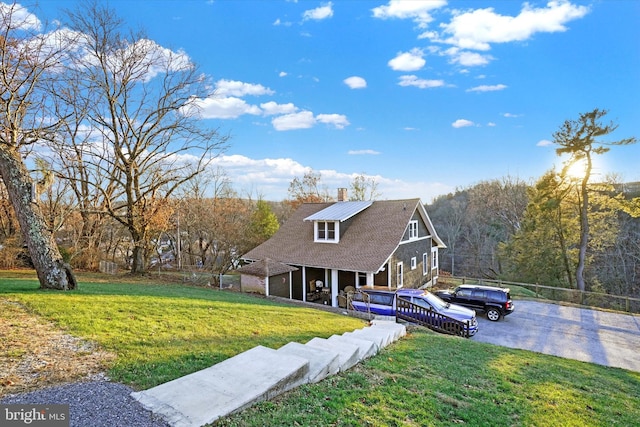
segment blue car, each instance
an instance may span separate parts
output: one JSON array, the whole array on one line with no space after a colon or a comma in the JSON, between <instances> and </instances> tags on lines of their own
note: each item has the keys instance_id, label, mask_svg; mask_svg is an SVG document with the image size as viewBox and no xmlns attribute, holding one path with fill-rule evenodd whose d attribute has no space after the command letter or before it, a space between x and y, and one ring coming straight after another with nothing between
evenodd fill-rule
<instances>
[{"instance_id":1,"label":"blue car","mask_svg":"<svg viewBox=\"0 0 640 427\"><path fill-rule=\"evenodd\" d=\"M478 325L475 311L464 307L446 302L430 292L419 289L401 289L394 292L390 291L367 289L360 288L353 296L351 304L354 310L380 315L395 316L398 305L401 307L399 313L403 319L425 324L432 328L471 337L478 332ZM398 299L403 300L398 304Z\"/></svg>"}]
</instances>

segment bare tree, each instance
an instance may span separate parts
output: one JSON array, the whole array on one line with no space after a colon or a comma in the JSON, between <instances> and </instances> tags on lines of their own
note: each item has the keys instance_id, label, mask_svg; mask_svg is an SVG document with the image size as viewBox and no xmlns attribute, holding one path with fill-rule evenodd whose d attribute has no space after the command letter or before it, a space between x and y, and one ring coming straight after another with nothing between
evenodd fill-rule
<instances>
[{"instance_id":1,"label":"bare tree","mask_svg":"<svg viewBox=\"0 0 640 427\"><path fill-rule=\"evenodd\" d=\"M2 3L0 10L0 173L20 226L23 239L28 249L42 288L65 290L76 288L76 282L70 268L63 260L34 195L34 182L25 161L37 143L51 140L57 124L48 121L47 106L49 82L57 77L58 68L66 50L64 44L57 33L46 35L38 33L42 23L17 3L9 5Z\"/></svg>"},{"instance_id":2,"label":"bare tree","mask_svg":"<svg viewBox=\"0 0 640 427\"><path fill-rule=\"evenodd\" d=\"M589 199L588 184L591 177L592 165L592 154L602 154L610 150L610 146L634 144L637 140L633 137L616 141L610 142L599 141L601 137L608 135L616 130L618 126L612 122L604 125L600 120L607 114L607 110L596 109L590 112L580 114L579 120L566 120L557 132L553 133L554 143L558 145L556 152L559 156L567 153L570 157L561 174L566 175L570 167L577 162L584 162L584 173L580 179L579 189L580 199L580 240L578 262L576 269L576 282L578 290L585 290L584 272L588 242L590 233L588 216L589 208Z\"/></svg>"},{"instance_id":3,"label":"bare tree","mask_svg":"<svg viewBox=\"0 0 640 427\"><path fill-rule=\"evenodd\" d=\"M325 202L331 200L327 189L321 187L321 176L320 172L314 172L311 170L306 172L302 178L295 177L290 184L288 190L289 198L286 203L294 210L302 203L314 203Z\"/></svg>"},{"instance_id":4,"label":"bare tree","mask_svg":"<svg viewBox=\"0 0 640 427\"><path fill-rule=\"evenodd\" d=\"M112 236L113 224L107 226L106 204L113 196L117 182L110 178L109 156L103 151L103 155L96 156L99 132L90 126L90 106L98 102L98 93L85 90L82 84L85 80L81 69L71 66L65 72L65 84L57 88L51 100L56 117L60 118L60 124L54 144L54 148L49 157L58 178L66 182L74 196L74 205L80 220L73 224L76 230L73 247L74 255L74 265L89 269L97 268L100 256L100 244L104 237L105 229L108 227Z\"/></svg>"},{"instance_id":5,"label":"bare tree","mask_svg":"<svg viewBox=\"0 0 640 427\"><path fill-rule=\"evenodd\" d=\"M172 194L183 184L204 171L211 159L226 147L227 137L220 135L217 130L204 126L199 114L197 100L210 96L205 80L184 52L166 50L141 34L132 34L121 31L122 22L111 9L92 1L69 15L69 25L74 34L81 34L81 42L76 45L72 67L76 72L70 83L80 88L72 93L87 108L85 125L96 133L80 152L71 151L73 156L81 156L83 164L93 172L77 179L103 193L102 204L98 208L127 228L131 238L132 250L131 273L137 273L145 271L151 250L150 239L151 224L167 216L166 211ZM71 140L70 148L74 151L76 147ZM97 177L103 178L100 182L92 182Z\"/></svg>"},{"instance_id":6,"label":"bare tree","mask_svg":"<svg viewBox=\"0 0 640 427\"><path fill-rule=\"evenodd\" d=\"M465 227L465 218L468 205L468 197L464 194L450 194L436 198L430 208L431 212L430 215L438 231L438 234L442 236L446 244L447 248L443 250L441 257L441 266L444 267L450 261L449 271L453 275L457 275L456 264L457 248Z\"/></svg>"},{"instance_id":7,"label":"bare tree","mask_svg":"<svg viewBox=\"0 0 640 427\"><path fill-rule=\"evenodd\" d=\"M355 176L350 185L350 200L354 201L377 200L382 194L378 190L378 184L376 181L375 177L367 177L363 173Z\"/></svg>"},{"instance_id":8,"label":"bare tree","mask_svg":"<svg viewBox=\"0 0 640 427\"><path fill-rule=\"evenodd\" d=\"M235 198L236 194L231 187L228 177L220 168L212 171L208 171L192 179L184 188L176 207L174 222L177 233L173 239L176 247L175 255L179 263L185 258L188 265L204 265L211 260L212 247L215 243L217 231L214 227L216 220L216 201L229 198Z\"/></svg>"}]
</instances>

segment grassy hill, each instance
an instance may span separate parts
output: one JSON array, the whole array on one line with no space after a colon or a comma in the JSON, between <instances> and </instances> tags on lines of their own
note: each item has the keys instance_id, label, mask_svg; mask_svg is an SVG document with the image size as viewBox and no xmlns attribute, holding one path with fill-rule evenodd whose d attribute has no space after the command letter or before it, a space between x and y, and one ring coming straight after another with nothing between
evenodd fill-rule
<instances>
[{"instance_id":1,"label":"grassy hill","mask_svg":"<svg viewBox=\"0 0 640 427\"><path fill-rule=\"evenodd\" d=\"M145 389L209 366L257 345L276 348L290 341L305 342L315 336L325 337L364 326L361 320L314 309L281 304L264 298L207 288L126 278L80 275L80 290L66 293L39 290L33 273L0 273L0 394L30 389L59 381L69 381L104 368L113 380L123 382L137 389ZM408 337L348 371L313 385L307 385L221 421L223 426L306 425L377 426L474 425L561 425L566 426L637 425L640 418L640 373L495 346L443 335L420 329L411 329ZM21 376L37 379L32 383L20 384ZM31 372L24 372L24 366L31 366Z\"/></svg>"}]
</instances>

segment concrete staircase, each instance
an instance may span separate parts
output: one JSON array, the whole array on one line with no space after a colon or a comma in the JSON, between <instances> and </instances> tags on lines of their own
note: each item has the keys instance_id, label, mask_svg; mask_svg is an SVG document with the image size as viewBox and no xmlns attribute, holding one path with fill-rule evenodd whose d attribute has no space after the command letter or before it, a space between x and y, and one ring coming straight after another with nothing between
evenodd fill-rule
<instances>
[{"instance_id":1,"label":"concrete staircase","mask_svg":"<svg viewBox=\"0 0 640 427\"><path fill-rule=\"evenodd\" d=\"M381 349L394 342L406 334L405 326L394 322L373 320L371 326L325 339L314 338L305 344L292 342L276 350L258 346L208 368L143 391L131 393L132 397L156 415L160 416L174 427L199 427L213 422L220 418L246 408L255 403L273 398L279 394L306 383L313 383L352 367L360 361L374 355Z\"/></svg>"}]
</instances>

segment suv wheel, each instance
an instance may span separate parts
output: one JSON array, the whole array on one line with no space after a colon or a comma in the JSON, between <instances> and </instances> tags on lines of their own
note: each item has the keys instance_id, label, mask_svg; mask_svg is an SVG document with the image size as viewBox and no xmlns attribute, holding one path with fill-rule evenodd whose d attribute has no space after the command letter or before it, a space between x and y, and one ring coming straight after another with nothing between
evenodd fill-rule
<instances>
[{"instance_id":1,"label":"suv wheel","mask_svg":"<svg viewBox=\"0 0 640 427\"><path fill-rule=\"evenodd\" d=\"M500 319L501 315L499 310L495 308L489 308L487 311L487 318L491 321L497 321Z\"/></svg>"}]
</instances>

